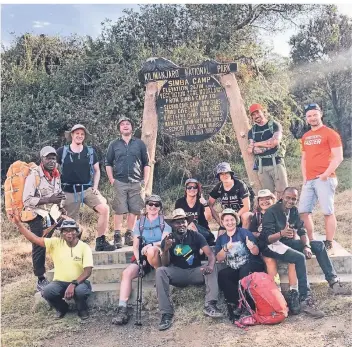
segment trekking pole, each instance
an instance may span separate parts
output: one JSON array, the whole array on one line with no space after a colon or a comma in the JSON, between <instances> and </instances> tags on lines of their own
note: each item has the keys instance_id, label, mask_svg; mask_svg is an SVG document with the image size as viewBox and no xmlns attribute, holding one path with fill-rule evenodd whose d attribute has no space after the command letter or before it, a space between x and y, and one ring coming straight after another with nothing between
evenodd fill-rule
<instances>
[{"instance_id":1,"label":"trekking pole","mask_svg":"<svg viewBox=\"0 0 352 347\"><path fill-rule=\"evenodd\" d=\"M143 268L142 261L140 261L139 265L138 263L139 269L137 287L137 291L136 310L136 316L135 325L140 326L142 325L141 319L142 303L142 286L143 272Z\"/></svg>"}]
</instances>

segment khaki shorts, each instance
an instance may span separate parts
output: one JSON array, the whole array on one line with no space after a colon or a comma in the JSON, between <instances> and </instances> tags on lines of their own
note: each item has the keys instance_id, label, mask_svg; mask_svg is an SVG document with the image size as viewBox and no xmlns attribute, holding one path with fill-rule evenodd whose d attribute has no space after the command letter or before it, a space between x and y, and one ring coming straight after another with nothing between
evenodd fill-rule
<instances>
[{"instance_id":1,"label":"khaki shorts","mask_svg":"<svg viewBox=\"0 0 352 347\"><path fill-rule=\"evenodd\" d=\"M282 159L280 164L276 164L277 172L278 176L276 178L275 171L275 166L262 166L263 172L261 173L258 172L258 177L262 186L262 189L269 189L273 193L275 192L282 193L288 185L286 169L284 161Z\"/></svg>"},{"instance_id":2,"label":"khaki shorts","mask_svg":"<svg viewBox=\"0 0 352 347\"><path fill-rule=\"evenodd\" d=\"M81 192L76 193L76 203L75 200L75 193L64 192L67 198L64 201L64 208L67 212L67 215L75 220L78 220L81 203ZM106 204L107 202L105 198L98 191L98 194L94 194L91 187L83 192L83 203L89 207L93 209L97 206L101 204Z\"/></svg>"},{"instance_id":3,"label":"khaki shorts","mask_svg":"<svg viewBox=\"0 0 352 347\"><path fill-rule=\"evenodd\" d=\"M139 215L144 207L144 200L145 192L140 182L132 183L126 183L114 180L113 186L114 190L114 198L112 203L112 207L116 215L120 215L128 213Z\"/></svg>"}]
</instances>

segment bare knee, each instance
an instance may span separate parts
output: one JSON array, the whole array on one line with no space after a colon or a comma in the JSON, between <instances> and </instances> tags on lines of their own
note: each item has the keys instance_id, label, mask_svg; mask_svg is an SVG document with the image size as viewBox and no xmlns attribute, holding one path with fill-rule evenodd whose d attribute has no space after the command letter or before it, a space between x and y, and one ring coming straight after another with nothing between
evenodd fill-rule
<instances>
[{"instance_id":1,"label":"bare knee","mask_svg":"<svg viewBox=\"0 0 352 347\"><path fill-rule=\"evenodd\" d=\"M248 229L250 224L250 221L253 215L254 214L250 212L246 212L242 214L241 219L243 228L244 228Z\"/></svg>"},{"instance_id":2,"label":"bare knee","mask_svg":"<svg viewBox=\"0 0 352 347\"><path fill-rule=\"evenodd\" d=\"M148 260L149 263L149 260L153 260L158 257L159 257L159 248L155 246L153 246L149 248L148 247L146 255Z\"/></svg>"},{"instance_id":3,"label":"bare knee","mask_svg":"<svg viewBox=\"0 0 352 347\"><path fill-rule=\"evenodd\" d=\"M109 206L106 204L100 204L96 206L95 205L94 209L99 215L108 216L110 211Z\"/></svg>"},{"instance_id":4,"label":"bare knee","mask_svg":"<svg viewBox=\"0 0 352 347\"><path fill-rule=\"evenodd\" d=\"M268 275L269 274L275 276L277 273L277 261L275 259L267 257L263 257L263 259L265 263Z\"/></svg>"},{"instance_id":5,"label":"bare knee","mask_svg":"<svg viewBox=\"0 0 352 347\"><path fill-rule=\"evenodd\" d=\"M138 276L138 269L137 265L133 264L131 264L123 271L122 276L122 280L131 280Z\"/></svg>"}]
</instances>

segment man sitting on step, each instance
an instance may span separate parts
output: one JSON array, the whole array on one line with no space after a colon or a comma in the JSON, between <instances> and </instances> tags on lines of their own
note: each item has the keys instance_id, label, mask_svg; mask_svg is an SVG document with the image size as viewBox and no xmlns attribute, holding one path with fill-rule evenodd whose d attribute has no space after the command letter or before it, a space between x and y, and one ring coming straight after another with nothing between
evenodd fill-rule
<instances>
[{"instance_id":1,"label":"man sitting on step","mask_svg":"<svg viewBox=\"0 0 352 347\"><path fill-rule=\"evenodd\" d=\"M283 192L282 199L268 209L263 216L262 227L262 231L259 237L259 242L262 253L265 257L269 257L289 263L295 264L298 282L301 305L301 309L305 312L317 318L323 317L325 313L315 308L310 294L310 290L307 277L306 258L310 259L314 253L318 262L330 287L336 293L340 293L344 291L338 279L336 273L323 242L315 240L309 241L303 222L301 220L296 206L298 198L298 192L296 188L292 187L288 187ZM296 232L300 238L298 241L293 238Z\"/></svg>"},{"instance_id":2,"label":"man sitting on step","mask_svg":"<svg viewBox=\"0 0 352 347\"><path fill-rule=\"evenodd\" d=\"M26 228L20 221L19 217L14 215L14 221L20 231L26 239L35 244L46 248L47 252L51 255L55 269L53 281L44 288L43 295L50 305L56 309L56 318L63 318L68 311L69 306L65 300L75 299L79 315L82 320L89 318L87 300L91 292L91 286L88 280L92 272L93 264L93 258L91 248L85 243L78 239L79 230L75 221L71 220L64 220L59 228L61 232L61 237L44 238L37 236Z\"/></svg>"},{"instance_id":3,"label":"man sitting on step","mask_svg":"<svg viewBox=\"0 0 352 347\"><path fill-rule=\"evenodd\" d=\"M206 283L206 290L204 314L214 318L224 316L216 305L218 298L218 288L217 273L215 265L215 256L203 236L199 233L187 229L188 223L192 222L193 216L187 216L183 209L179 209L173 210L172 217L165 219L172 229L172 233L162 240L161 247L162 251L161 260L163 266L156 269L156 286L159 308L162 315L158 330L165 330L171 327L174 310L169 295L169 288L170 284L174 286L183 287L190 285L198 285ZM208 258L208 264L201 266L200 253L201 249Z\"/></svg>"}]
</instances>

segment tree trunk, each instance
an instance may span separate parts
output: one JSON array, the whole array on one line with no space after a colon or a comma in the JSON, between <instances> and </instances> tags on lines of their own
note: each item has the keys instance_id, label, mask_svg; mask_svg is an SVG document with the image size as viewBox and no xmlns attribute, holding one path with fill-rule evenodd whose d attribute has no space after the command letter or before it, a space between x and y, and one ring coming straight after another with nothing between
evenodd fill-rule
<instances>
[{"instance_id":1,"label":"tree trunk","mask_svg":"<svg viewBox=\"0 0 352 347\"><path fill-rule=\"evenodd\" d=\"M230 73L225 75L220 76L220 81L226 92L230 107L230 113L232 121L233 128L235 132L238 143L240 148L250 184L256 192L261 189L261 185L258 178L257 172L253 170L254 160L254 155L247 153L248 139L248 132L250 127L244 104L236 78L234 74Z\"/></svg>"},{"instance_id":2,"label":"tree trunk","mask_svg":"<svg viewBox=\"0 0 352 347\"><path fill-rule=\"evenodd\" d=\"M142 125L142 135L141 140L145 143L148 150L149 155L150 159L150 173L149 180L146 186L146 194L149 195L152 193L153 183L153 178L155 159L156 146L158 126L158 121L156 105L156 100L158 88L157 87L157 82L149 82L146 86L144 106Z\"/></svg>"}]
</instances>

